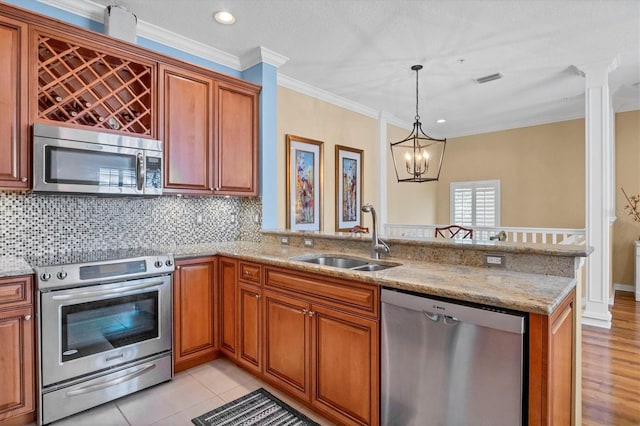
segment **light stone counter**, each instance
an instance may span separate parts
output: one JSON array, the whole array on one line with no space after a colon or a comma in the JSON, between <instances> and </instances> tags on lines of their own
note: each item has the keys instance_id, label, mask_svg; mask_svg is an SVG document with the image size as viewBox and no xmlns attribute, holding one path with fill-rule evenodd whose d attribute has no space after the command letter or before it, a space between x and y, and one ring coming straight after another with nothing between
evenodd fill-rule
<instances>
[{"instance_id":1,"label":"light stone counter","mask_svg":"<svg viewBox=\"0 0 640 426\"><path fill-rule=\"evenodd\" d=\"M7 277L33 274L34 272L30 265L21 257L9 256L0 256L0 277Z\"/></svg>"},{"instance_id":2,"label":"light stone counter","mask_svg":"<svg viewBox=\"0 0 640 426\"><path fill-rule=\"evenodd\" d=\"M229 242L188 246L164 247L162 249L171 251L177 259L211 255L217 254L274 266L321 274L333 277L360 281L376 285L408 290L426 294L528 312L547 315L551 313L576 285L576 280L568 277L517 272L501 269L437 263L418 260L401 259L395 258L391 260L402 265L376 272L368 272L330 267L291 260L292 257L309 256L324 253L338 253L338 251L311 249L268 243ZM347 254L366 259L367 255L361 251Z\"/></svg>"}]
</instances>

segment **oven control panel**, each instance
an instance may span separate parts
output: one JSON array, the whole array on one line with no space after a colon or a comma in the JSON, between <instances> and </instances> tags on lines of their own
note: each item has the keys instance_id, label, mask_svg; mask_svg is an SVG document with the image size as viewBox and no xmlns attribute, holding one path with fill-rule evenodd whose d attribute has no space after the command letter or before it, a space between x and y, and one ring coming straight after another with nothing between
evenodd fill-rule
<instances>
[{"instance_id":1,"label":"oven control panel","mask_svg":"<svg viewBox=\"0 0 640 426\"><path fill-rule=\"evenodd\" d=\"M40 266L34 266L39 290L60 288L127 280L135 278L141 278L149 276L169 274L175 270L173 255L155 255L132 258L83 263Z\"/></svg>"}]
</instances>

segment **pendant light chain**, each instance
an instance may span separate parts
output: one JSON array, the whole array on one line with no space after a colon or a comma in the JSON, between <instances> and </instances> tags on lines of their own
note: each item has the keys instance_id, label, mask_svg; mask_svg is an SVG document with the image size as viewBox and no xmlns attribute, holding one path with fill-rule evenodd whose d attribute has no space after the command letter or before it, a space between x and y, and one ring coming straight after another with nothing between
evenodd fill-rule
<instances>
[{"instance_id":1,"label":"pendant light chain","mask_svg":"<svg viewBox=\"0 0 640 426\"><path fill-rule=\"evenodd\" d=\"M416 70L416 111L415 120L419 122L420 118L418 110L418 104L419 100L418 91L418 86L419 78L418 80L419 69L423 67L421 67L417 69Z\"/></svg>"}]
</instances>

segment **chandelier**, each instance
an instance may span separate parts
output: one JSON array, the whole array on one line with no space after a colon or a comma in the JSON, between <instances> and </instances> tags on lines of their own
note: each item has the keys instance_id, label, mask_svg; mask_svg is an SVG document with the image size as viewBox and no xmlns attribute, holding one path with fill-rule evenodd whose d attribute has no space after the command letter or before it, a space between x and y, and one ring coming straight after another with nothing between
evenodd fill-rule
<instances>
[{"instance_id":1,"label":"chandelier","mask_svg":"<svg viewBox=\"0 0 640 426\"><path fill-rule=\"evenodd\" d=\"M418 108L418 72L424 67L421 65L412 65L411 70L416 71L416 113L412 131L405 139L390 144L395 169L398 182L419 182L438 181L445 151L446 139L436 139L429 136L422 130Z\"/></svg>"}]
</instances>

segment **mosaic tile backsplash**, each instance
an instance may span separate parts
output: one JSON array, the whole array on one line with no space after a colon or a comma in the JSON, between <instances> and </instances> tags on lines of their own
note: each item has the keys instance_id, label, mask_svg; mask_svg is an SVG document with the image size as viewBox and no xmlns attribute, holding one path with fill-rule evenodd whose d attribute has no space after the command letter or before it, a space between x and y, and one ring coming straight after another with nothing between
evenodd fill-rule
<instances>
[{"instance_id":1,"label":"mosaic tile backsplash","mask_svg":"<svg viewBox=\"0 0 640 426\"><path fill-rule=\"evenodd\" d=\"M104 198L88 196L38 195L22 192L0 192L0 255L31 256L40 254L82 250L93 250L174 245L243 240L248 241L260 241L261 198L191 197L165 196L154 198ZM198 214L202 216L202 224L197 223Z\"/></svg>"}]
</instances>

